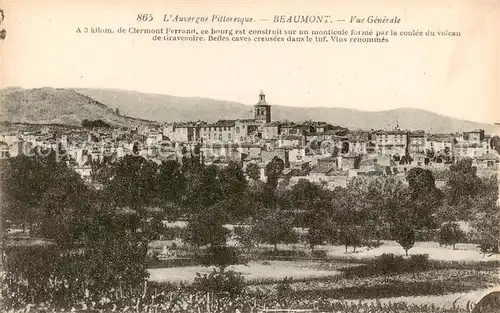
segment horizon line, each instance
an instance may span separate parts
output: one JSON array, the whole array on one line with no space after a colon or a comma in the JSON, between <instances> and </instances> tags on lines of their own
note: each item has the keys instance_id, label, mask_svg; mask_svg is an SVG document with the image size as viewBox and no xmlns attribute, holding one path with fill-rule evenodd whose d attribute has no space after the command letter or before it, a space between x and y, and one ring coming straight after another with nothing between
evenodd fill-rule
<instances>
[{"instance_id":1,"label":"horizon line","mask_svg":"<svg viewBox=\"0 0 500 313\"><path fill-rule=\"evenodd\" d=\"M251 107L256 104L248 104L236 101L217 98L213 98L208 96L179 96L171 94L155 92L146 92L129 89L106 87L55 87L51 86L35 87L7 86L0 88L0 91L11 89L29 90L38 89L63 89L76 91L77 90L101 90L116 91L137 93L147 95L166 96L185 99L203 99L215 101L220 101L238 104ZM360 112L376 113L380 113L401 110L418 110L424 112L426 112L440 116L458 120L464 122L484 124L497 127L500 122L492 121L490 122L469 120L451 116L421 108L413 107L407 107L401 106L396 108L381 110L372 110L352 108L346 107L319 105L305 106L283 105L279 104L270 104L271 106L288 108L307 109L335 109L348 110ZM108 104L102 103L104 105L109 106Z\"/></svg>"}]
</instances>

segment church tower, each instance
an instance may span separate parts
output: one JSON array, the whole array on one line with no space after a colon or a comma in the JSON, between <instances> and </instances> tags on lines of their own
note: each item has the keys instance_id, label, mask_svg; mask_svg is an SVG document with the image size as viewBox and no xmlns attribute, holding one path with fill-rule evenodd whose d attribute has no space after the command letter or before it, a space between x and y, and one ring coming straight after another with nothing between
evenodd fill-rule
<instances>
[{"instance_id":1,"label":"church tower","mask_svg":"<svg viewBox=\"0 0 500 313\"><path fill-rule=\"evenodd\" d=\"M265 98L265 95L262 90L259 95L259 101L258 103L254 105L254 119L259 122L264 123L270 123L271 121L271 107L267 102Z\"/></svg>"}]
</instances>

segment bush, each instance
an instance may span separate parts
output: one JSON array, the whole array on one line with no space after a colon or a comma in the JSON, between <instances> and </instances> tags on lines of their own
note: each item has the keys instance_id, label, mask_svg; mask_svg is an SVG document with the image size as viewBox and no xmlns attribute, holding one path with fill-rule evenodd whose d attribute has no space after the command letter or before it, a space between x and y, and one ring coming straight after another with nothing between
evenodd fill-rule
<instances>
[{"instance_id":1,"label":"bush","mask_svg":"<svg viewBox=\"0 0 500 313\"><path fill-rule=\"evenodd\" d=\"M367 276L384 275L384 276L392 274L405 273L405 272L414 273L428 270L433 266L427 254L423 254L413 255L406 259L402 256L391 254L383 254L371 260L365 265L358 267L354 267L346 269L346 273L355 276Z\"/></svg>"},{"instance_id":2,"label":"bush","mask_svg":"<svg viewBox=\"0 0 500 313\"><path fill-rule=\"evenodd\" d=\"M244 278L241 274L231 270L229 271L218 270L214 269L210 274L203 274L198 273L193 283L193 287L198 290L202 292L213 292L217 294L225 294L231 296L236 296L240 294L243 290L245 286Z\"/></svg>"},{"instance_id":3,"label":"bush","mask_svg":"<svg viewBox=\"0 0 500 313\"><path fill-rule=\"evenodd\" d=\"M224 246L215 246L213 247L208 247L200 258L202 264L206 266L210 266L214 265L222 269L230 265L242 263L239 256L239 252L236 248L232 247Z\"/></svg>"},{"instance_id":4,"label":"bush","mask_svg":"<svg viewBox=\"0 0 500 313\"><path fill-rule=\"evenodd\" d=\"M285 277L276 287L276 292L278 296L278 297L283 298L290 296L290 295L292 291L291 284L293 279Z\"/></svg>"},{"instance_id":5,"label":"bush","mask_svg":"<svg viewBox=\"0 0 500 313\"><path fill-rule=\"evenodd\" d=\"M277 258L290 258L290 259L303 257L307 257L307 253L305 251L299 250L266 250L261 253L261 258L268 258L272 259Z\"/></svg>"},{"instance_id":6,"label":"bush","mask_svg":"<svg viewBox=\"0 0 500 313\"><path fill-rule=\"evenodd\" d=\"M323 259L327 258L327 252L324 250L315 250L313 251L312 252L312 256L314 256L314 257Z\"/></svg>"},{"instance_id":7,"label":"bush","mask_svg":"<svg viewBox=\"0 0 500 313\"><path fill-rule=\"evenodd\" d=\"M405 268L405 260L402 256L398 256L393 254L385 254L385 253L380 256L376 257L372 262L371 266L375 273L379 273L383 275L388 275L386 274L394 273L403 272Z\"/></svg>"},{"instance_id":8,"label":"bush","mask_svg":"<svg viewBox=\"0 0 500 313\"><path fill-rule=\"evenodd\" d=\"M427 254L416 254L418 255L413 255L409 257L406 261L406 270L410 272L419 272L428 270L431 266L431 263Z\"/></svg>"}]
</instances>

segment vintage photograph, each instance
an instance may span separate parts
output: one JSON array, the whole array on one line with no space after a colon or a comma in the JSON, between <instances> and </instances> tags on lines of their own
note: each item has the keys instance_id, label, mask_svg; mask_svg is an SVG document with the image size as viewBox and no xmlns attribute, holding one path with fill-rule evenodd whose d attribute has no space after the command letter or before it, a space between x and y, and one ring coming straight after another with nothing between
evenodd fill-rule
<instances>
[{"instance_id":1,"label":"vintage photograph","mask_svg":"<svg viewBox=\"0 0 500 313\"><path fill-rule=\"evenodd\" d=\"M0 312L237 313L292 312L315 313L500 313L500 212L499 190L500 130L498 1L375 4L259 2L243 4L183 2L70 2L51 0L45 4L22 1L1 1L0 73Z\"/></svg>"}]
</instances>

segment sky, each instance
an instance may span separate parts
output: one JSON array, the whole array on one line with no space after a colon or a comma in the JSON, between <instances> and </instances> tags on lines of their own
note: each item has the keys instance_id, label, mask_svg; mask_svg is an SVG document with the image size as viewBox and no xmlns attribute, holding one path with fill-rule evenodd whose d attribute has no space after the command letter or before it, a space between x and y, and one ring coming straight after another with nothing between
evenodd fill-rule
<instances>
[{"instance_id":1,"label":"sky","mask_svg":"<svg viewBox=\"0 0 500 313\"><path fill-rule=\"evenodd\" d=\"M315 106L340 107L376 111L407 107L418 108L463 119L490 123L500 122L499 75L499 1L398 2L394 1L351 2L251 1L241 2L207 1L123 1L1 0L0 5L4 10L5 19L2 25L7 31L7 37L0 45L0 87L112 88L189 97L196 96L253 104L257 102L259 90L265 90L269 103L290 106ZM386 44L286 43L190 43L156 42L146 35L84 35L75 33L77 28L91 27L130 28L192 27L161 22L163 14L179 14L185 16L210 16L215 14L256 18L258 22L246 25L246 29L297 29L311 26L272 23L273 15L308 14L326 14L337 20L348 20L353 16L399 16L401 24L365 24L353 25L346 22L334 22L329 29L364 29L404 31L421 30L438 30L461 31L462 37L391 37ZM241 24L207 24L196 25L199 29L241 28ZM136 22L138 13L152 13L156 19L152 22Z\"/></svg>"}]
</instances>

